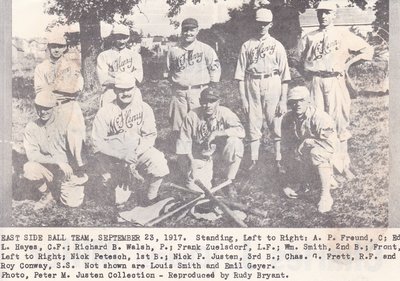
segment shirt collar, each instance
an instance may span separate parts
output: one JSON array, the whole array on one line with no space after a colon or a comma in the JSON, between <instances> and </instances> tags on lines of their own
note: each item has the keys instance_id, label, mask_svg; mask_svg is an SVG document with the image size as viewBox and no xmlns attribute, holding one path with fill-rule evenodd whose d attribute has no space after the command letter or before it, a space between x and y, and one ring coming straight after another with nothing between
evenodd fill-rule
<instances>
[{"instance_id":1,"label":"shirt collar","mask_svg":"<svg viewBox=\"0 0 400 281\"><path fill-rule=\"evenodd\" d=\"M197 41L197 39L195 39L192 43L187 46L183 46L182 42L181 44L180 44L183 49L186 50L193 50L195 45Z\"/></svg>"},{"instance_id":2,"label":"shirt collar","mask_svg":"<svg viewBox=\"0 0 400 281\"><path fill-rule=\"evenodd\" d=\"M321 28L320 26L319 30L323 32L329 32L334 29L334 24L332 24L324 28Z\"/></svg>"},{"instance_id":3,"label":"shirt collar","mask_svg":"<svg viewBox=\"0 0 400 281\"><path fill-rule=\"evenodd\" d=\"M256 39L260 41L265 41L271 39L272 36L268 33L259 38Z\"/></svg>"}]
</instances>

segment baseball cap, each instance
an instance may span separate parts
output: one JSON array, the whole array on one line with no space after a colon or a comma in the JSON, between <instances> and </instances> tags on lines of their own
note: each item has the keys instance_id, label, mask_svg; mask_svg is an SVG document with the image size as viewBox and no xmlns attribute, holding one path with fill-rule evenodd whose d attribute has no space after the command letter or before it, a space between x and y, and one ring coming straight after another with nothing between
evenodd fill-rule
<instances>
[{"instance_id":1,"label":"baseball cap","mask_svg":"<svg viewBox=\"0 0 400 281\"><path fill-rule=\"evenodd\" d=\"M321 1L317 7L316 9L319 10L331 10L336 11L337 7L338 6L334 3L330 1Z\"/></svg>"},{"instance_id":2,"label":"baseball cap","mask_svg":"<svg viewBox=\"0 0 400 281\"><path fill-rule=\"evenodd\" d=\"M54 33L50 33L47 37L47 44L54 44L63 45L67 45L67 42L65 36L64 38L64 33L56 32L52 32Z\"/></svg>"},{"instance_id":3,"label":"baseball cap","mask_svg":"<svg viewBox=\"0 0 400 281\"><path fill-rule=\"evenodd\" d=\"M304 86L298 86L289 90L287 100L295 100L308 99L310 95L310 93L308 89Z\"/></svg>"},{"instance_id":4,"label":"baseball cap","mask_svg":"<svg viewBox=\"0 0 400 281\"><path fill-rule=\"evenodd\" d=\"M127 36L131 36L130 35L129 27L125 26L126 25L116 24L118 25L114 25L113 27L110 35L114 35L119 34Z\"/></svg>"},{"instance_id":5,"label":"baseball cap","mask_svg":"<svg viewBox=\"0 0 400 281\"><path fill-rule=\"evenodd\" d=\"M196 19L192 18L185 18L187 19L183 20L181 26L182 28L186 27L197 28L198 26L198 21Z\"/></svg>"},{"instance_id":6,"label":"baseball cap","mask_svg":"<svg viewBox=\"0 0 400 281\"><path fill-rule=\"evenodd\" d=\"M258 9L256 13L256 21L263 22L272 22L273 18L272 12L268 9L262 8L260 9Z\"/></svg>"},{"instance_id":7,"label":"baseball cap","mask_svg":"<svg viewBox=\"0 0 400 281\"><path fill-rule=\"evenodd\" d=\"M117 72L115 76L115 82L114 87L122 89L128 89L132 88L136 86L136 80L133 76L132 78L132 74L128 72Z\"/></svg>"},{"instance_id":8,"label":"baseball cap","mask_svg":"<svg viewBox=\"0 0 400 281\"><path fill-rule=\"evenodd\" d=\"M210 88L206 88L201 92L200 97L200 101L215 101L220 100L219 92Z\"/></svg>"},{"instance_id":9,"label":"baseball cap","mask_svg":"<svg viewBox=\"0 0 400 281\"><path fill-rule=\"evenodd\" d=\"M52 108L56 106L57 105L56 100L56 99L51 91L47 91L46 90L39 92L36 96L34 102L37 105L48 108Z\"/></svg>"}]
</instances>

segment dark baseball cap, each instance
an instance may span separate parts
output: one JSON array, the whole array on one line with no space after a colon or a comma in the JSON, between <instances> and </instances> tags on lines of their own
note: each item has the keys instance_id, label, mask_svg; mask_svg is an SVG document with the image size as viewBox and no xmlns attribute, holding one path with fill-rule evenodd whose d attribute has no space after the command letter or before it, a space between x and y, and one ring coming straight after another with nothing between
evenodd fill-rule
<instances>
[{"instance_id":1,"label":"dark baseball cap","mask_svg":"<svg viewBox=\"0 0 400 281\"><path fill-rule=\"evenodd\" d=\"M196 19L192 18L186 18L186 19L182 21L181 27L183 28L187 27L192 28L197 28L198 26L198 21Z\"/></svg>"},{"instance_id":2,"label":"dark baseball cap","mask_svg":"<svg viewBox=\"0 0 400 281\"><path fill-rule=\"evenodd\" d=\"M207 88L203 90L200 95L200 101L215 101L220 100L220 97L219 92L216 91L216 90L209 88Z\"/></svg>"}]
</instances>

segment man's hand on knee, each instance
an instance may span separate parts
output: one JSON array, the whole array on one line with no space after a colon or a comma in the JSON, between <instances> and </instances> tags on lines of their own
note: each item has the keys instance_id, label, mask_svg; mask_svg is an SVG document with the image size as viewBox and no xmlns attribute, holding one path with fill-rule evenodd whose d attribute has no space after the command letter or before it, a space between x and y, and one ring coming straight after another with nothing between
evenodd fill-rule
<instances>
[{"instance_id":1,"label":"man's hand on knee","mask_svg":"<svg viewBox=\"0 0 400 281\"><path fill-rule=\"evenodd\" d=\"M26 179L34 181L43 179L44 177L50 183L53 179L53 174L46 168L39 163L35 162L27 162L24 166L24 175L23 175Z\"/></svg>"},{"instance_id":2,"label":"man's hand on knee","mask_svg":"<svg viewBox=\"0 0 400 281\"><path fill-rule=\"evenodd\" d=\"M57 163L57 164L64 174L65 175L65 179L67 180L71 179L70 178L73 174L73 170L71 166L67 163L63 162L61 162Z\"/></svg>"}]
</instances>

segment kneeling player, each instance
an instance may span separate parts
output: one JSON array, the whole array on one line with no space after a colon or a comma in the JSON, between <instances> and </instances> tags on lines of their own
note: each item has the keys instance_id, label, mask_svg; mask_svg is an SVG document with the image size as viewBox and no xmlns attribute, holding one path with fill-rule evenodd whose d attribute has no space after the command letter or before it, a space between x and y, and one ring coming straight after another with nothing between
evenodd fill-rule
<instances>
[{"instance_id":1,"label":"kneeling player","mask_svg":"<svg viewBox=\"0 0 400 281\"><path fill-rule=\"evenodd\" d=\"M242 140L245 136L245 131L238 117L229 109L220 105L220 98L218 92L209 88L205 88L201 93L200 98L200 107L189 112L182 125L177 143L177 154L181 156L180 163L190 163L185 166L190 168L188 183L188 187L193 187L193 179L201 179L206 187L211 187L211 181L213 178L213 163L225 168L225 179L234 180L238 171L243 155L243 144ZM232 185L230 187L230 195L235 196L235 191Z\"/></svg>"},{"instance_id":2,"label":"kneeling player","mask_svg":"<svg viewBox=\"0 0 400 281\"><path fill-rule=\"evenodd\" d=\"M308 89L304 87L297 86L290 90L288 94L288 107L292 110L284 116L282 123L282 142L284 150L283 157L284 162L288 169L288 173L285 177L285 187L284 192L289 198L297 198L297 192L292 188L288 186L289 181L305 184L310 179L313 172L317 171L317 176L321 185L321 197L318 206L318 210L322 213L330 211L333 204L333 200L330 191L334 182L333 175L332 160L334 156L338 140L336 134L334 121L328 114L316 108L309 101L310 95Z\"/></svg>"},{"instance_id":3,"label":"kneeling player","mask_svg":"<svg viewBox=\"0 0 400 281\"><path fill-rule=\"evenodd\" d=\"M142 203L144 205L149 205L157 200L158 192L163 177L169 173L168 165L163 153L156 149L154 145L157 135L155 120L153 112L150 106L146 103L142 101L141 96L135 89L135 79L129 79L124 75L117 75L113 89L116 95L116 100L110 103L104 104L97 113L93 123L92 137L93 141L95 155L102 173L103 179L107 185L113 183L120 184L119 181L128 179L128 185L132 185L131 178L139 176L143 176L147 183L147 193Z\"/></svg>"},{"instance_id":4,"label":"kneeling player","mask_svg":"<svg viewBox=\"0 0 400 281\"><path fill-rule=\"evenodd\" d=\"M76 164L78 159L76 159L77 155L72 152L71 148L69 135L74 133L68 121L70 115L56 107L56 100L52 92L44 90L37 94L34 103L39 118L27 124L24 134L24 145L28 161L24 166L24 173L22 179L24 181L28 180L30 186L37 186L42 195L41 199L35 204L34 209L41 209L50 205L54 200L52 194L49 189L50 186L61 184L60 199L63 204L72 207L77 207L83 202L84 192L84 184L88 179L87 175L79 173L79 168Z\"/></svg>"}]
</instances>

